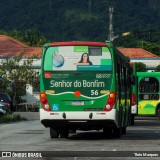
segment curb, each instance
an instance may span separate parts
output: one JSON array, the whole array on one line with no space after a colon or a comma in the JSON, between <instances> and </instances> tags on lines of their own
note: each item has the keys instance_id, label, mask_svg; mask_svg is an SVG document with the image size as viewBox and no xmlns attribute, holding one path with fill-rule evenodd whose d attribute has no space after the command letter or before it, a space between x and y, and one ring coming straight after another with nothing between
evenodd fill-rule
<instances>
[{"instance_id":1,"label":"curb","mask_svg":"<svg viewBox=\"0 0 160 160\"><path fill-rule=\"evenodd\" d=\"M40 118L39 112L13 112L13 115L15 115L19 114L20 116L25 118L29 120L39 120Z\"/></svg>"}]
</instances>

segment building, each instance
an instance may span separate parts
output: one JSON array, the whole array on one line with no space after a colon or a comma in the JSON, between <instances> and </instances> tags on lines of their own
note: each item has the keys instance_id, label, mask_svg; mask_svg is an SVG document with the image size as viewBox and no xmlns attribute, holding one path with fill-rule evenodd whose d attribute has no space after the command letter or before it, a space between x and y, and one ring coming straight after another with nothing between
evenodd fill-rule
<instances>
[{"instance_id":1,"label":"building","mask_svg":"<svg viewBox=\"0 0 160 160\"><path fill-rule=\"evenodd\" d=\"M41 64L41 56L42 48L40 47L32 47L20 42L15 39L8 36L2 35L0 35L0 63L2 60L4 61L20 53L24 53L24 56L22 60L26 60L29 57L35 55L33 56L37 56L36 60L35 58L33 64L33 69L38 69L39 71ZM149 69L150 69L157 66L158 65L160 65L160 57L153 54L141 48L118 48L124 55L130 58L132 62L142 62L146 64L148 68ZM31 85L26 91L26 96L24 97L27 102L34 102L39 101L39 93L35 92L34 93L34 89Z\"/></svg>"},{"instance_id":2,"label":"building","mask_svg":"<svg viewBox=\"0 0 160 160\"><path fill-rule=\"evenodd\" d=\"M148 51L141 48L118 48L118 50L124 54L126 56L130 58L131 62L141 62L145 64L146 64L147 71L148 70L154 70L155 67L159 65L160 65L160 57L150 52L148 52Z\"/></svg>"},{"instance_id":3,"label":"building","mask_svg":"<svg viewBox=\"0 0 160 160\"><path fill-rule=\"evenodd\" d=\"M0 35L0 62L2 61L4 62L16 55L18 55L20 53L24 53L24 58L23 56L22 62L24 59L24 61L29 57L35 55L33 56L37 56L36 60L35 58L33 64L33 69L38 69L39 71L41 64L41 48L39 47L31 47L23 43L18 41L15 39L8 36L2 35ZM31 102L35 102L39 101L39 94L38 92L34 92L34 89L30 84L29 88L26 89L26 95L27 96L23 97L27 102L27 103Z\"/></svg>"}]
</instances>

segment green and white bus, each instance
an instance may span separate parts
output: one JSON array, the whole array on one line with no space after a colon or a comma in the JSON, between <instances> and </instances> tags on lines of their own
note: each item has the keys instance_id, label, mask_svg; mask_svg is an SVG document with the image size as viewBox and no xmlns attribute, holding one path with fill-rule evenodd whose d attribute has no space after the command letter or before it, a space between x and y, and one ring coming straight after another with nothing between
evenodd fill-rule
<instances>
[{"instance_id":1,"label":"green and white bus","mask_svg":"<svg viewBox=\"0 0 160 160\"><path fill-rule=\"evenodd\" d=\"M50 134L51 138L68 137L69 133L69 130L99 130L103 129L104 136L120 137L122 133L126 133L126 128L129 123L130 115L131 111L130 107L131 95L130 70L129 59L126 57L114 47L112 43L108 42L55 42L51 43L48 43L43 46L42 55L42 62L40 80L40 120L43 125L50 128Z\"/></svg>"},{"instance_id":2,"label":"green and white bus","mask_svg":"<svg viewBox=\"0 0 160 160\"><path fill-rule=\"evenodd\" d=\"M137 88L138 92L137 94L138 100L138 114L139 116L144 115L152 116L156 115L160 117L160 72L137 72L138 89Z\"/></svg>"}]
</instances>

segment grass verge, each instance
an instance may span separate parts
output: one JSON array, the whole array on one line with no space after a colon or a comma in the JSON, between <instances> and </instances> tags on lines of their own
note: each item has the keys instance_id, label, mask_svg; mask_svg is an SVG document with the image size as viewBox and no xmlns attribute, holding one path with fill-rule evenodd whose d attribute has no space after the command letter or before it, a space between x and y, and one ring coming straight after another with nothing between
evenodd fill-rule
<instances>
[{"instance_id":1,"label":"grass verge","mask_svg":"<svg viewBox=\"0 0 160 160\"><path fill-rule=\"evenodd\" d=\"M0 119L0 123L5 123L14 122L28 120L26 118L22 117L18 114L17 115L9 114L10 115L1 116Z\"/></svg>"}]
</instances>

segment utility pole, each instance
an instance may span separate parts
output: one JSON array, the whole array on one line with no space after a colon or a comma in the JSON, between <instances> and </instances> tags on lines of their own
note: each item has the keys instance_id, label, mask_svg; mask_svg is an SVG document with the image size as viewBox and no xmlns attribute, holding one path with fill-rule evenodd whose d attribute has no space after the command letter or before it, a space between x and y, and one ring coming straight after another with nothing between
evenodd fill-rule
<instances>
[{"instance_id":1,"label":"utility pole","mask_svg":"<svg viewBox=\"0 0 160 160\"><path fill-rule=\"evenodd\" d=\"M113 30L113 21L112 23L113 17L113 13L114 9L111 5L109 8L109 29L108 40L112 41L114 39L114 35L112 34L114 33Z\"/></svg>"}]
</instances>

